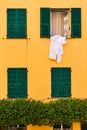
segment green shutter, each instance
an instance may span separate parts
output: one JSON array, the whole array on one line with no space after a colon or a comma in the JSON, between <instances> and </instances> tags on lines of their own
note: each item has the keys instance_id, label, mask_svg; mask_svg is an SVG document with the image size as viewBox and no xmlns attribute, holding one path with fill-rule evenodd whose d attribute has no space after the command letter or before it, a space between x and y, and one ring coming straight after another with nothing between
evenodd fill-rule
<instances>
[{"instance_id":1,"label":"green shutter","mask_svg":"<svg viewBox=\"0 0 87 130\"><path fill-rule=\"evenodd\" d=\"M50 36L50 8L40 8L40 37L43 38L49 38Z\"/></svg>"},{"instance_id":2,"label":"green shutter","mask_svg":"<svg viewBox=\"0 0 87 130\"><path fill-rule=\"evenodd\" d=\"M72 8L71 11L71 37L80 38L81 36L81 8Z\"/></svg>"},{"instance_id":3,"label":"green shutter","mask_svg":"<svg viewBox=\"0 0 87 130\"><path fill-rule=\"evenodd\" d=\"M11 98L23 98L27 97L27 69L25 68L9 68L8 71L8 97Z\"/></svg>"},{"instance_id":4,"label":"green shutter","mask_svg":"<svg viewBox=\"0 0 87 130\"><path fill-rule=\"evenodd\" d=\"M52 68L51 71L51 85L52 93L52 97L70 97L71 95L71 72L70 68Z\"/></svg>"},{"instance_id":5,"label":"green shutter","mask_svg":"<svg viewBox=\"0 0 87 130\"><path fill-rule=\"evenodd\" d=\"M27 97L27 69L25 68L21 69L18 69L18 96L21 98Z\"/></svg>"},{"instance_id":6,"label":"green shutter","mask_svg":"<svg viewBox=\"0 0 87 130\"><path fill-rule=\"evenodd\" d=\"M15 20L17 20L16 16L17 18L16 10L14 9L7 9L7 38L16 38L17 36L17 21Z\"/></svg>"},{"instance_id":7,"label":"green shutter","mask_svg":"<svg viewBox=\"0 0 87 130\"><path fill-rule=\"evenodd\" d=\"M26 28L27 23L25 22L27 22L26 15L26 9L18 9L18 25L17 23L18 29L18 37L21 38L26 38L27 34L26 35L27 32L27 28L26 30L27 26Z\"/></svg>"},{"instance_id":8,"label":"green shutter","mask_svg":"<svg viewBox=\"0 0 87 130\"><path fill-rule=\"evenodd\" d=\"M27 23L26 16L26 9L7 9L7 38L26 38L27 34L26 35L27 31L26 26L27 25L26 21Z\"/></svg>"},{"instance_id":9,"label":"green shutter","mask_svg":"<svg viewBox=\"0 0 87 130\"><path fill-rule=\"evenodd\" d=\"M12 98L16 98L17 96L17 81L16 76L17 74L15 69L8 69L8 97Z\"/></svg>"}]
</instances>

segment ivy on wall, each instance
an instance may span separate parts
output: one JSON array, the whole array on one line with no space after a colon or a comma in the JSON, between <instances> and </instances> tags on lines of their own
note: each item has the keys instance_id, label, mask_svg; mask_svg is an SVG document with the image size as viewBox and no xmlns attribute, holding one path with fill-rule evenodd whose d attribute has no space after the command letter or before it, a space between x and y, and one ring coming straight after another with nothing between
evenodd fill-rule
<instances>
[{"instance_id":1,"label":"ivy on wall","mask_svg":"<svg viewBox=\"0 0 87 130\"><path fill-rule=\"evenodd\" d=\"M70 98L66 99L62 99L53 101L51 101L44 103L42 101L30 100L23 99L9 100L0 100L0 128L4 129L10 126L18 124L24 124L28 125L30 124L35 125L39 125L39 126L43 125L52 126L55 124L61 124L61 123L65 124L69 124L76 121L83 122L87 122L87 99L75 99Z\"/></svg>"}]
</instances>

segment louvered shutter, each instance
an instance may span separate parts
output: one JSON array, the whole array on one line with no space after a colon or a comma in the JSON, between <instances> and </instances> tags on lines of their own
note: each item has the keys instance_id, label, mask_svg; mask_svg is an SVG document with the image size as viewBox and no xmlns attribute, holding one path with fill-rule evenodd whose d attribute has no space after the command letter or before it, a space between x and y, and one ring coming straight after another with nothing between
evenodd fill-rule
<instances>
[{"instance_id":1,"label":"louvered shutter","mask_svg":"<svg viewBox=\"0 0 87 130\"><path fill-rule=\"evenodd\" d=\"M18 97L22 98L27 97L27 69L25 68L21 69L18 69Z\"/></svg>"},{"instance_id":2,"label":"louvered shutter","mask_svg":"<svg viewBox=\"0 0 87 130\"><path fill-rule=\"evenodd\" d=\"M8 69L8 97L11 98L17 98L17 73L16 69L12 68L10 69Z\"/></svg>"},{"instance_id":3,"label":"louvered shutter","mask_svg":"<svg viewBox=\"0 0 87 130\"><path fill-rule=\"evenodd\" d=\"M81 8L71 8L71 37L76 38L80 38L81 36Z\"/></svg>"},{"instance_id":4,"label":"louvered shutter","mask_svg":"<svg viewBox=\"0 0 87 130\"><path fill-rule=\"evenodd\" d=\"M7 38L16 38L17 36L17 24L16 20L17 18L17 14L15 9L7 9Z\"/></svg>"},{"instance_id":5,"label":"louvered shutter","mask_svg":"<svg viewBox=\"0 0 87 130\"><path fill-rule=\"evenodd\" d=\"M26 13L26 9L7 9L7 38L26 38L27 34L27 28L26 30L27 22Z\"/></svg>"},{"instance_id":6,"label":"louvered shutter","mask_svg":"<svg viewBox=\"0 0 87 130\"><path fill-rule=\"evenodd\" d=\"M52 93L52 97L70 97L71 95L71 73L70 68L52 68L51 71L51 85Z\"/></svg>"},{"instance_id":7,"label":"louvered shutter","mask_svg":"<svg viewBox=\"0 0 87 130\"><path fill-rule=\"evenodd\" d=\"M27 69L25 68L9 68L8 71L8 97L11 98L23 98L27 97Z\"/></svg>"},{"instance_id":8,"label":"louvered shutter","mask_svg":"<svg viewBox=\"0 0 87 130\"><path fill-rule=\"evenodd\" d=\"M18 15L17 13L18 19L17 17L18 23L17 22L18 33L18 37L21 38L26 38L27 34L26 35L27 31L26 26L27 25L26 21L27 23L26 14L26 9L18 9Z\"/></svg>"},{"instance_id":9,"label":"louvered shutter","mask_svg":"<svg viewBox=\"0 0 87 130\"><path fill-rule=\"evenodd\" d=\"M50 8L40 8L40 37L43 38L49 38L50 36Z\"/></svg>"}]
</instances>

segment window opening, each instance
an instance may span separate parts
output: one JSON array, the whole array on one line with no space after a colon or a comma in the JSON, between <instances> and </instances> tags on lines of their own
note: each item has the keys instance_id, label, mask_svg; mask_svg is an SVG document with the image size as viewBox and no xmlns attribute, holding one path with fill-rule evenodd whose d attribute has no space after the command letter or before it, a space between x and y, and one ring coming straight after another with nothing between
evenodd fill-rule
<instances>
[{"instance_id":1,"label":"window opening","mask_svg":"<svg viewBox=\"0 0 87 130\"><path fill-rule=\"evenodd\" d=\"M58 9L54 8L56 9L51 9L51 36L58 35L65 36L66 37L70 37L70 9L66 8L68 9L64 9L62 8Z\"/></svg>"},{"instance_id":2,"label":"window opening","mask_svg":"<svg viewBox=\"0 0 87 130\"><path fill-rule=\"evenodd\" d=\"M71 130L71 125L59 124L58 125L54 125L53 130Z\"/></svg>"},{"instance_id":3,"label":"window opening","mask_svg":"<svg viewBox=\"0 0 87 130\"><path fill-rule=\"evenodd\" d=\"M19 125L13 125L8 127L8 130L26 130L26 125L22 124L17 124Z\"/></svg>"}]
</instances>

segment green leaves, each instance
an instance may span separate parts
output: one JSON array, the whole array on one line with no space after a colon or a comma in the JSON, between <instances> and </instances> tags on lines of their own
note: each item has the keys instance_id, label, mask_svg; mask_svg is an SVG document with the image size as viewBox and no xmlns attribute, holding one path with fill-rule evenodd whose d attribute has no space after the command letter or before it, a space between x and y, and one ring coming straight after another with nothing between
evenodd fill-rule
<instances>
[{"instance_id":1,"label":"green leaves","mask_svg":"<svg viewBox=\"0 0 87 130\"><path fill-rule=\"evenodd\" d=\"M0 127L5 129L9 126L14 125L21 124L30 125L28 124L36 125L40 125L38 126L45 125L52 126L56 124L71 124L71 123L76 121L87 122L87 99L78 99L66 98L68 99L64 99L56 100L44 103L42 101L28 100L24 99L8 100L0 100Z\"/></svg>"},{"instance_id":2,"label":"green leaves","mask_svg":"<svg viewBox=\"0 0 87 130\"><path fill-rule=\"evenodd\" d=\"M59 123L62 124L60 123L65 124L70 124L74 121L80 121L80 111L81 107L80 103L81 105L81 100L79 99L74 99L68 98L70 99L66 98L68 99L62 99L55 101L54 100L53 107L55 111L56 119L55 124L58 123Z\"/></svg>"}]
</instances>

